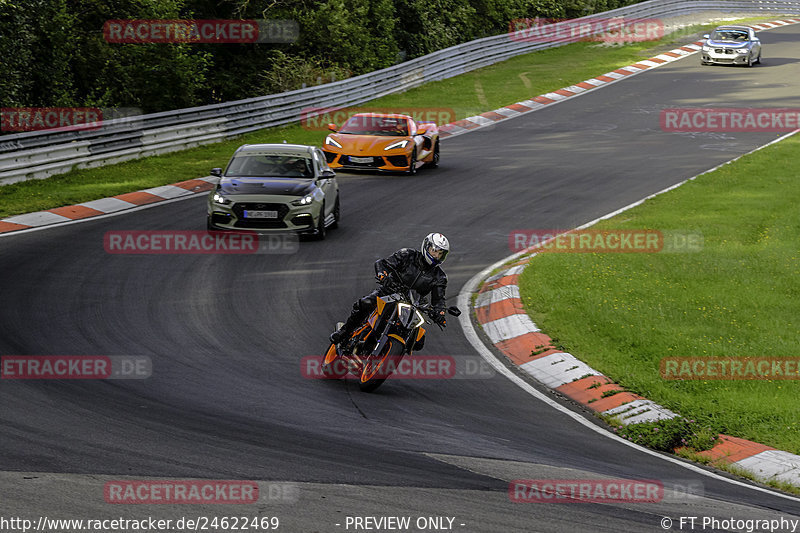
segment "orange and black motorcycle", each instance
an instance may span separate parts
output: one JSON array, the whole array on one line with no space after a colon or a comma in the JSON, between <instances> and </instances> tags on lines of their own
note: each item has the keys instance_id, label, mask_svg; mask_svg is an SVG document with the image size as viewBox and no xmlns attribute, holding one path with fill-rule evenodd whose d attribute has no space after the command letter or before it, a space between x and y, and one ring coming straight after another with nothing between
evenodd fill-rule
<instances>
[{"instance_id":1,"label":"orange and black motorcycle","mask_svg":"<svg viewBox=\"0 0 800 533\"><path fill-rule=\"evenodd\" d=\"M389 294L377 297L377 305L365 322L355 329L350 338L338 345L330 344L321 366L323 373L329 377L342 378L349 373L359 379L359 386L362 391L371 392L381 385L394 371L403 357L420 348L424 342L426 331L423 325L432 321L435 311L429 304L423 302L418 293L400 282L391 279L385 286ZM461 312L456 306L447 308L448 313L454 316L459 316ZM338 330L343 323L337 323Z\"/></svg>"}]
</instances>

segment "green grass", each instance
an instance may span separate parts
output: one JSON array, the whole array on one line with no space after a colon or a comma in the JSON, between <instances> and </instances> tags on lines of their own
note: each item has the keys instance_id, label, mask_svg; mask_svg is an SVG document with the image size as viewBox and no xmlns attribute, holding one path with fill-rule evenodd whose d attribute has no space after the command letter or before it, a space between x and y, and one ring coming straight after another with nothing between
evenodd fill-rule
<instances>
[{"instance_id":1,"label":"green grass","mask_svg":"<svg viewBox=\"0 0 800 533\"><path fill-rule=\"evenodd\" d=\"M700 177L598 225L598 229L646 229L695 231L704 234L703 251L692 253L616 254L542 254L533 259L521 278L521 294L533 320L562 347L624 387L719 432L748 439L794 453L800 453L800 384L796 381L667 381L660 378L659 361L666 356L759 356L796 357L800 355L800 194L797 182L800 136L794 136Z\"/></svg>"},{"instance_id":2,"label":"green grass","mask_svg":"<svg viewBox=\"0 0 800 533\"><path fill-rule=\"evenodd\" d=\"M516 57L501 63L446 80L428 83L421 87L372 101L358 107L441 108L453 109L458 120L570 85L659 53L667 43L684 44L692 31L703 31L714 26L708 25L684 30L661 41L627 44L623 46L611 47L586 42L573 44ZM188 150L92 169L82 169L43 180L32 180L0 187L0 217L54 208L208 175L210 168L224 166L234 150L243 143L290 142L304 144L322 144L325 131L310 131L296 124L283 127L265 129L233 139Z\"/></svg>"}]
</instances>

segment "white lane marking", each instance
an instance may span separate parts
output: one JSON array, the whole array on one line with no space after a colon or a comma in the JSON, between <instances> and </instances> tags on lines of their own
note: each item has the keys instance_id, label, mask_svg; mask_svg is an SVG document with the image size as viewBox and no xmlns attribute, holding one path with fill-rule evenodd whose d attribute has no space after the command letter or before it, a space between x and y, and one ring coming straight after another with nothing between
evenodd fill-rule
<instances>
[{"instance_id":1,"label":"white lane marking","mask_svg":"<svg viewBox=\"0 0 800 533\"><path fill-rule=\"evenodd\" d=\"M141 192L152 194L164 198L170 199L189 194L193 192L170 184L143 190Z\"/></svg>"},{"instance_id":2,"label":"white lane marking","mask_svg":"<svg viewBox=\"0 0 800 533\"><path fill-rule=\"evenodd\" d=\"M519 289L517 285L508 285L480 293L476 298L475 307L481 307L498 303L507 299L519 299L520 297Z\"/></svg>"},{"instance_id":3,"label":"white lane marking","mask_svg":"<svg viewBox=\"0 0 800 533\"><path fill-rule=\"evenodd\" d=\"M482 116L471 116L473 117L468 117L463 120L468 120L481 126L490 125L488 124L493 124L498 121L495 121L490 119Z\"/></svg>"},{"instance_id":4,"label":"white lane marking","mask_svg":"<svg viewBox=\"0 0 800 533\"><path fill-rule=\"evenodd\" d=\"M494 112L507 117L512 117L516 116L520 114L520 112L509 108L500 108L495 110L494 111Z\"/></svg>"},{"instance_id":5,"label":"white lane marking","mask_svg":"<svg viewBox=\"0 0 800 533\"><path fill-rule=\"evenodd\" d=\"M490 339L493 344L520 336L528 333L540 331L531 320L527 314L515 314L491 321L482 324L484 331Z\"/></svg>"},{"instance_id":6,"label":"white lane marking","mask_svg":"<svg viewBox=\"0 0 800 533\"><path fill-rule=\"evenodd\" d=\"M70 218L46 211L40 211L38 212L30 213L18 215L3 219L2 221L11 223L37 227L60 223L71 221ZM24 230L19 230L12 233L17 233Z\"/></svg>"},{"instance_id":7,"label":"white lane marking","mask_svg":"<svg viewBox=\"0 0 800 533\"><path fill-rule=\"evenodd\" d=\"M736 464L751 471L758 472L764 477L780 481L784 481L797 484L800 477L800 457L791 453L779 450L767 450L747 458L740 460Z\"/></svg>"},{"instance_id":8,"label":"white lane marking","mask_svg":"<svg viewBox=\"0 0 800 533\"><path fill-rule=\"evenodd\" d=\"M542 96L549 99L557 101L563 100L570 97L571 96L568 96L553 92L551 92L543 95Z\"/></svg>"},{"instance_id":9,"label":"white lane marking","mask_svg":"<svg viewBox=\"0 0 800 533\"><path fill-rule=\"evenodd\" d=\"M112 197L105 198L78 204L104 213L108 213L116 211L130 209L137 206L135 204Z\"/></svg>"},{"instance_id":10,"label":"white lane marking","mask_svg":"<svg viewBox=\"0 0 800 533\"><path fill-rule=\"evenodd\" d=\"M520 366L520 368L547 386L554 389L561 386L572 382L576 379L588 375L601 375L601 374L570 354L565 352L561 352L548 355L528 362Z\"/></svg>"}]
</instances>

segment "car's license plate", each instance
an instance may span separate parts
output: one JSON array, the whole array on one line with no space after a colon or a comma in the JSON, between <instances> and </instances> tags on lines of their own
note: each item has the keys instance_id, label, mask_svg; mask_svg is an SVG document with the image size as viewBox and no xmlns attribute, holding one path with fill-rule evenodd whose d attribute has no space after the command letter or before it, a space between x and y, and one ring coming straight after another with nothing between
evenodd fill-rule
<instances>
[{"instance_id":1,"label":"car's license plate","mask_svg":"<svg viewBox=\"0 0 800 533\"><path fill-rule=\"evenodd\" d=\"M269 218L274 219L278 218L278 212L273 210L274 211L260 210L244 210L244 218Z\"/></svg>"},{"instance_id":2,"label":"car's license plate","mask_svg":"<svg viewBox=\"0 0 800 533\"><path fill-rule=\"evenodd\" d=\"M373 157L366 157L350 156L350 161L353 163L372 163L373 161Z\"/></svg>"}]
</instances>

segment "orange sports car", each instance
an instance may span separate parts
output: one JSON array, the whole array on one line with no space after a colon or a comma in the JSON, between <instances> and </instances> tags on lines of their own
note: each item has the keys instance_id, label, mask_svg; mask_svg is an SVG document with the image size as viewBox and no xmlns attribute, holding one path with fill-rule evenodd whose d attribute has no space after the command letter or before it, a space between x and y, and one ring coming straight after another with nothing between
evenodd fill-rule
<instances>
[{"instance_id":1,"label":"orange sports car","mask_svg":"<svg viewBox=\"0 0 800 533\"><path fill-rule=\"evenodd\" d=\"M325 138L323 149L329 166L334 169L352 169L390 171L403 171L413 175L421 166L436 167L439 161L439 132L436 124L432 122L415 122L409 115L374 113L358 113L349 118L339 130L335 124L327 125L333 133Z\"/></svg>"}]
</instances>

